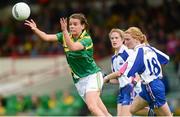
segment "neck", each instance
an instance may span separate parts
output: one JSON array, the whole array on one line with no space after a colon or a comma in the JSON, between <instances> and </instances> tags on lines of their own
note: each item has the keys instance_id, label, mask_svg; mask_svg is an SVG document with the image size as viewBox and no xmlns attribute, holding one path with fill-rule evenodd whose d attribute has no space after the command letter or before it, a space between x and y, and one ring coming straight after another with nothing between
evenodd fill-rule
<instances>
[{"instance_id":1,"label":"neck","mask_svg":"<svg viewBox=\"0 0 180 117\"><path fill-rule=\"evenodd\" d=\"M72 35L73 38L77 38L81 35L79 34L77 35Z\"/></svg>"},{"instance_id":2,"label":"neck","mask_svg":"<svg viewBox=\"0 0 180 117\"><path fill-rule=\"evenodd\" d=\"M71 35L75 38L78 38L82 35L84 31L80 32L79 34L73 35Z\"/></svg>"},{"instance_id":3,"label":"neck","mask_svg":"<svg viewBox=\"0 0 180 117\"><path fill-rule=\"evenodd\" d=\"M138 42L135 42L137 43L134 43L134 48L142 43Z\"/></svg>"},{"instance_id":4,"label":"neck","mask_svg":"<svg viewBox=\"0 0 180 117\"><path fill-rule=\"evenodd\" d=\"M122 45L117 48L115 48L115 54L117 54L122 46Z\"/></svg>"}]
</instances>

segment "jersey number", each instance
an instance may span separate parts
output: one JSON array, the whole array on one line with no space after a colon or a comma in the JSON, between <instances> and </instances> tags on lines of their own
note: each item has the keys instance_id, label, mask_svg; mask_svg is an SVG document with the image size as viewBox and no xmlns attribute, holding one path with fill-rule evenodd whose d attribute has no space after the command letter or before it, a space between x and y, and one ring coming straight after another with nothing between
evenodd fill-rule
<instances>
[{"instance_id":1,"label":"jersey number","mask_svg":"<svg viewBox=\"0 0 180 117\"><path fill-rule=\"evenodd\" d=\"M157 62L155 58L154 57L150 60L151 59L147 59L147 62L150 73L150 76L154 74L157 76L159 75L160 71L160 67Z\"/></svg>"}]
</instances>

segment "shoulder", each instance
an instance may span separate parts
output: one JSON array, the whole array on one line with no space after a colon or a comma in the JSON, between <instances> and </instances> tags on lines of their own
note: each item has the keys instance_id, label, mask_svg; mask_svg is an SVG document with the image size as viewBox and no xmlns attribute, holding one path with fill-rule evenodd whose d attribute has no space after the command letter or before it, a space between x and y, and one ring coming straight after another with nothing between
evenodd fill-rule
<instances>
[{"instance_id":1,"label":"shoulder","mask_svg":"<svg viewBox=\"0 0 180 117\"><path fill-rule=\"evenodd\" d=\"M125 50L127 51L129 55L134 54L136 52L132 49L127 49L129 50Z\"/></svg>"},{"instance_id":2,"label":"shoulder","mask_svg":"<svg viewBox=\"0 0 180 117\"><path fill-rule=\"evenodd\" d=\"M167 64L168 63L170 59L168 55L159 50L154 47L151 46L150 48L152 49L157 56L158 60L159 60L160 64Z\"/></svg>"},{"instance_id":3,"label":"shoulder","mask_svg":"<svg viewBox=\"0 0 180 117\"><path fill-rule=\"evenodd\" d=\"M133 60L138 59L142 57L144 52L143 48L139 48L135 50L130 50L130 53L128 59L130 61L135 61Z\"/></svg>"},{"instance_id":4,"label":"shoulder","mask_svg":"<svg viewBox=\"0 0 180 117\"><path fill-rule=\"evenodd\" d=\"M87 32L82 32L85 33L81 35L79 41L85 41L92 42L92 38L91 37Z\"/></svg>"},{"instance_id":5,"label":"shoulder","mask_svg":"<svg viewBox=\"0 0 180 117\"><path fill-rule=\"evenodd\" d=\"M56 36L58 40L58 42L61 42L62 44L63 40L63 36L62 32L58 32L57 34L56 32Z\"/></svg>"},{"instance_id":6,"label":"shoulder","mask_svg":"<svg viewBox=\"0 0 180 117\"><path fill-rule=\"evenodd\" d=\"M56 32L56 35L58 38L63 36L62 32L58 32L57 34Z\"/></svg>"},{"instance_id":7,"label":"shoulder","mask_svg":"<svg viewBox=\"0 0 180 117\"><path fill-rule=\"evenodd\" d=\"M85 30L84 30L80 36L80 38L79 36L80 40L85 39L91 39L91 37L89 33Z\"/></svg>"},{"instance_id":8,"label":"shoulder","mask_svg":"<svg viewBox=\"0 0 180 117\"><path fill-rule=\"evenodd\" d=\"M134 51L133 49L127 49L129 48L124 45L122 45L122 51L128 54L129 55L135 52Z\"/></svg>"}]
</instances>

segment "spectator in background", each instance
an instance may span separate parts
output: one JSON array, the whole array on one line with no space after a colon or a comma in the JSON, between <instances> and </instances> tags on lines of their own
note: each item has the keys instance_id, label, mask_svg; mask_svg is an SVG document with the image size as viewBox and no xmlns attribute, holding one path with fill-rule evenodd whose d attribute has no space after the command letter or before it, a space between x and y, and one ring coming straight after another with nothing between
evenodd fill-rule
<instances>
[{"instance_id":1,"label":"spectator in background","mask_svg":"<svg viewBox=\"0 0 180 117\"><path fill-rule=\"evenodd\" d=\"M57 98L55 92L51 93L52 94L48 97L50 97L48 101L48 106L50 109L54 109L57 105Z\"/></svg>"},{"instance_id":2,"label":"spectator in background","mask_svg":"<svg viewBox=\"0 0 180 117\"><path fill-rule=\"evenodd\" d=\"M6 113L6 109L5 108L2 104L2 102L0 102L0 116L4 116Z\"/></svg>"},{"instance_id":3,"label":"spectator in background","mask_svg":"<svg viewBox=\"0 0 180 117\"><path fill-rule=\"evenodd\" d=\"M72 105L74 103L75 99L68 91L64 91L62 97L62 103L64 103L66 105Z\"/></svg>"},{"instance_id":4,"label":"spectator in background","mask_svg":"<svg viewBox=\"0 0 180 117\"><path fill-rule=\"evenodd\" d=\"M168 39L166 47L167 49L167 53L171 56L174 61L177 49L176 51L176 49L178 45L178 42L176 37L174 33L170 33L168 36L168 37L167 41Z\"/></svg>"},{"instance_id":5,"label":"spectator in background","mask_svg":"<svg viewBox=\"0 0 180 117\"><path fill-rule=\"evenodd\" d=\"M38 96L34 95L32 95L30 100L32 101L32 104L30 108L31 110L32 108L33 112L37 112L36 111L40 106L40 98ZM28 104L28 106L29 106L29 105Z\"/></svg>"},{"instance_id":6,"label":"spectator in background","mask_svg":"<svg viewBox=\"0 0 180 117\"><path fill-rule=\"evenodd\" d=\"M170 89L169 84L168 77L163 71L163 78L161 80L163 83L165 87L165 91L166 95L168 94Z\"/></svg>"},{"instance_id":7,"label":"spectator in background","mask_svg":"<svg viewBox=\"0 0 180 117\"><path fill-rule=\"evenodd\" d=\"M98 1L89 2L91 1L84 1L82 6L78 1L70 2L63 0L64 2L60 1L40 0L28 0L27 2L32 5L32 12L31 16L39 22L39 26L45 30L45 31L50 33L54 32L58 29L58 25L56 23L59 19L57 18L77 11L82 11L87 14L89 21L94 25L101 30L101 34L97 34L95 30L92 36L93 38L101 41L94 41L94 45L96 53L95 52L96 58L101 58L112 54L112 52L109 48L111 47L109 43L101 40L108 40L106 35L107 31L105 30L110 30L112 27L117 26L122 29L126 28L129 26L138 26L142 29L146 31L146 33L150 36L150 43L154 42L156 48L159 44L164 47L164 45L159 43L158 39L159 37L158 31L163 30L165 38L167 38L167 34L179 30L179 25L178 21L180 20L179 9L180 2L176 0L172 1L166 1L160 0L160 2L155 0L148 0L148 2L145 0L134 1L118 0L113 1L107 0L102 2ZM56 47L58 49L56 50L49 51L49 46L43 46L42 42L37 41L36 39L35 43L39 43L38 47L36 46L37 44L30 43L32 47L32 53L25 52L24 44L26 39L26 35L33 35L29 31L22 29L22 22L16 22L9 17L3 16L0 20L0 44L2 48L0 48L0 57L9 57L12 55L10 50L6 44L7 40L7 36L13 31L20 41L19 45L15 45L16 47L13 52L15 56L17 52L17 57L27 56L28 57L38 57L42 55L58 55L63 53L63 49ZM8 6L14 3L6 1L1 8L2 9ZM10 11L2 10L3 14L9 14ZM147 27L152 27L149 31ZM43 15L37 15L41 13ZM100 15L95 15L98 13ZM51 45L53 43L48 43ZM39 47L40 49L36 49ZM100 51L104 51L103 53ZM91 26L94 29L95 28Z\"/></svg>"},{"instance_id":8,"label":"spectator in background","mask_svg":"<svg viewBox=\"0 0 180 117\"><path fill-rule=\"evenodd\" d=\"M0 116L2 116L6 114L6 108L5 107L6 103L6 99L1 95L0 96Z\"/></svg>"}]
</instances>

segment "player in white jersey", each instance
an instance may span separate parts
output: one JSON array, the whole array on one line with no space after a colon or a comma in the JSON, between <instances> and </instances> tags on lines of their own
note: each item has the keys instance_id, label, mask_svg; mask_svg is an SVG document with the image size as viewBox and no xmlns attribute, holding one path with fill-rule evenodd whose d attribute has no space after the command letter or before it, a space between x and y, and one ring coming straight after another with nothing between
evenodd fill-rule
<instances>
[{"instance_id":1,"label":"player in white jersey","mask_svg":"<svg viewBox=\"0 0 180 117\"><path fill-rule=\"evenodd\" d=\"M131 83L132 80L129 78L125 76L121 76L119 79L117 75L115 79L110 80L111 83L119 83L119 87L120 87L117 99L117 116L131 116L130 110L130 106L132 102L135 95L135 93L133 89L133 85ZM124 40L123 35L124 32L122 30L113 28L115 29L113 29L110 31L109 36L111 43L112 46L115 52L111 59L112 69L112 73L118 71L120 71L119 70L127 59L131 51L131 50L128 49L123 43Z\"/></svg>"},{"instance_id":2,"label":"player in white jersey","mask_svg":"<svg viewBox=\"0 0 180 117\"><path fill-rule=\"evenodd\" d=\"M130 113L134 114L145 107L150 106L150 108L154 109L155 113L159 116L172 116L168 105L165 96L165 89L164 85L160 79L161 77L162 79L162 71L161 64L167 64L169 60L169 56L168 56L160 51L148 45L144 44L141 44L147 41L145 36L138 27L130 27L125 33L124 37L126 46L131 49L134 49L134 53L129 56L127 60L128 63L127 68L124 73L127 77L134 77L137 72L140 76L142 80L142 82L141 86L142 90L138 97L136 96L130 108Z\"/></svg>"},{"instance_id":3,"label":"player in white jersey","mask_svg":"<svg viewBox=\"0 0 180 117\"><path fill-rule=\"evenodd\" d=\"M141 84L139 80L140 80L139 78L135 80L133 78L133 80L125 76L123 76L119 77L119 74L115 74L114 76L114 73L119 72L119 70L128 58L129 54L133 54L133 50L127 48L123 43L124 40L123 35L124 32L122 30L118 29L112 29L109 34L109 39L110 37L111 44L115 52L115 53L112 57L112 73L108 75L104 78L104 82L107 82L109 79L111 83L119 83L119 87L120 87L117 99L117 115L120 116L130 116L131 114L129 108L130 110L130 105L132 102L135 95L135 94L139 94L141 91ZM140 115L146 116L150 112L154 112L148 108L146 108L142 111L135 114ZM111 78L108 76L112 76Z\"/></svg>"}]
</instances>

